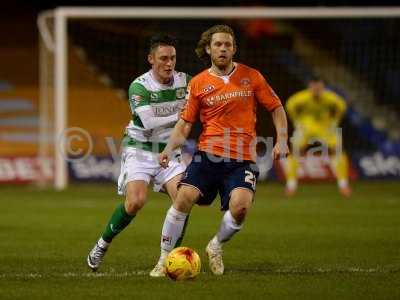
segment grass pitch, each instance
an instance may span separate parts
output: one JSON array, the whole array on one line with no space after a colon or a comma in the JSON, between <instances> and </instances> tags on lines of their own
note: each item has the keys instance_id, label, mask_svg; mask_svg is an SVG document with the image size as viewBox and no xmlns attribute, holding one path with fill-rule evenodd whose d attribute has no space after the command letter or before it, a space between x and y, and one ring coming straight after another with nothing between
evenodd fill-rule
<instances>
[{"instance_id":1,"label":"grass pitch","mask_svg":"<svg viewBox=\"0 0 400 300\"><path fill-rule=\"evenodd\" d=\"M150 299L358 299L400 299L400 182L363 182L355 184L353 197L345 200L339 196L334 184L314 185L302 185L298 195L290 200L283 197L283 186L276 184L259 184L255 203L242 231L224 247L225 275L217 277L210 273L204 251L205 246L218 228L221 216L217 200L212 207L194 207L183 245L194 248L202 257L202 272L196 280L189 282L174 282L164 278L156 279L148 277L148 273L158 258L160 233L163 219L170 204L165 195L151 193L147 204L130 226L115 239L98 273L89 272L86 265L86 256L103 229L116 204L123 199L116 195L114 185L74 185L64 192L36 189L32 187L0 187L0 299Z\"/></svg>"}]
</instances>

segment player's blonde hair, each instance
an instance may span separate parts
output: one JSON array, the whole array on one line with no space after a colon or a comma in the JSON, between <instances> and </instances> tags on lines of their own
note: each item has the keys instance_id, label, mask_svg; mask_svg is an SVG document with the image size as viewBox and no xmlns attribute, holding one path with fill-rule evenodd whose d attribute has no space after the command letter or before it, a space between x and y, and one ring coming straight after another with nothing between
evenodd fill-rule
<instances>
[{"instance_id":1,"label":"player's blonde hair","mask_svg":"<svg viewBox=\"0 0 400 300\"><path fill-rule=\"evenodd\" d=\"M206 51L205 47L211 43L211 39L213 34L218 33L227 33L231 35L233 39L234 46L236 47L236 41L234 32L232 28L227 25L215 25L207 30L201 34L201 38L198 42L197 47L195 51L198 57L203 60L208 62L209 56Z\"/></svg>"}]
</instances>

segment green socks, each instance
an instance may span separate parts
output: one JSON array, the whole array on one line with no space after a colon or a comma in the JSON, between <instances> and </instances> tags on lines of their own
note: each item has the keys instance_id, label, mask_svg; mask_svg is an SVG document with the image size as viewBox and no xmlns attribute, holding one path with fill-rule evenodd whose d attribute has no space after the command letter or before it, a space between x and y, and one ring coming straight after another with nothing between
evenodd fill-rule
<instances>
[{"instance_id":1,"label":"green socks","mask_svg":"<svg viewBox=\"0 0 400 300\"><path fill-rule=\"evenodd\" d=\"M104 232L102 236L103 240L109 243L111 242L113 238L121 232L125 227L129 225L129 224L135 216L128 215L125 209L124 204L123 202L122 204L118 205L110 219Z\"/></svg>"}]
</instances>

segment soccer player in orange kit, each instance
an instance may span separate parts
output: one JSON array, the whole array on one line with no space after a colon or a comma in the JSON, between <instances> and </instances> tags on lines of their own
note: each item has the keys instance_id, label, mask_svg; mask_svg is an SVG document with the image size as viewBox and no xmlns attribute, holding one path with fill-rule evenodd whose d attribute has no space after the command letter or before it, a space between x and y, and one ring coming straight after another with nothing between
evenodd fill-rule
<instances>
[{"instance_id":1,"label":"soccer player in orange kit","mask_svg":"<svg viewBox=\"0 0 400 300\"><path fill-rule=\"evenodd\" d=\"M227 25L217 25L210 28L202 34L196 50L197 55L201 58L211 58L211 68L205 70L193 78L189 84L186 104L165 149L159 156L160 164L167 168L172 151L183 144L191 131L192 125L199 116L203 127L198 144L198 151L194 156L179 187L177 199L168 211L163 225L161 241L161 256L153 271L163 277L165 258L174 247L182 232L186 218L194 204L211 204L219 192L221 199L221 210L225 211L219 230L206 247L211 271L217 275L223 274L222 245L241 229L246 215L252 205L258 173L255 163L256 159L256 134L255 130L256 118L256 106L258 102L271 112L277 135L276 143L272 150L273 159L288 156L286 115L279 99L259 71L233 61L233 56L236 51L236 43L233 30Z\"/></svg>"}]
</instances>

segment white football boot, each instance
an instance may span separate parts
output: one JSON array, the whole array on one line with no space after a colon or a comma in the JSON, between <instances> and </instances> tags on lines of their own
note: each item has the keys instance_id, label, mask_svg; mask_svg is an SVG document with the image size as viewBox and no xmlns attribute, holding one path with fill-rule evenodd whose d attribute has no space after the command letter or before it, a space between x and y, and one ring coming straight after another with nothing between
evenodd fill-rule
<instances>
[{"instance_id":1,"label":"white football boot","mask_svg":"<svg viewBox=\"0 0 400 300\"><path fill-rule=\"evenodd\" d=\"M224 272L224 266L222 256L223 251L222 248L217 246L210 241L207 246L206 248L206 252L208 256L209 262L209 266L213 274L218 275L222 275Z\"/></svg>"},{"instance_id":2,"label":"white football boot","mask_svg":"<svg viewBox=\"0 0 400 300\"><path fill-rule=\"evenodd\" d=\"M166 276L166 272L164 264L164 260L160 259L156 265L153 269L149 274L152 277L164 277Z\"/></svg>"},{"instance_id":3,"label":"white football boot","mask_svg":"<svg viewBox=\"0 0 400 300\"><path fill-rule=\"evenodd\" d=\"M87 263L90 269L92 269L92 271L96 271L100 265L107 250L106 248L103 248L98 245L98 243L96 243L96 244L93 248L88 255L87 259Z\"/></svg>"}]
</instances>

